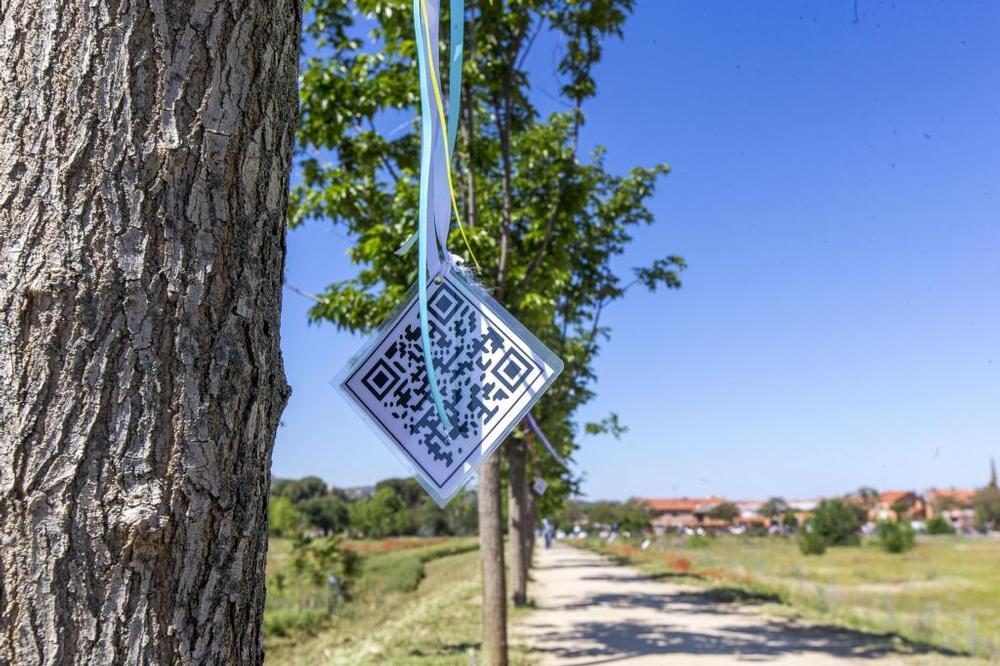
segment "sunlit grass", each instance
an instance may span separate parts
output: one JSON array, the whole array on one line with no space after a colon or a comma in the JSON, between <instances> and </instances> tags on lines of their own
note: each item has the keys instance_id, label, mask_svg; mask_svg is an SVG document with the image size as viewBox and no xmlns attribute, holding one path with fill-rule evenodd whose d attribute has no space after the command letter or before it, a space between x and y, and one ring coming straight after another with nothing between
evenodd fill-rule
<instances>
[{"instance_id":1,"label":"sunlit grass","mask_svg":"<svg viewBox=\"0 0 1000 666\"><path fill-rule=\"evenodd\" d=\"M682 538L666 537L643 550L632 543L606 544L593 540L587 546L635 563L649 572L676 574L696 583L712 586L736 586L780 600L786 607L813 618L855 628L895 634L911 641L961 653L971 653L991 659L1000 658L1000 541L958 537L933 537L919 540L914 550L903 554L888 554L873 544L856 547L830 548L823 556L804 556L793 539L776 537L737 537L723 535L689 549Z\"/></svg>"},{"instance_id":2,"label":"sunlit grass","mask_svg":"<svg viewBox=\"0 0 1000 666\"><path fill-rule=\"evenodd\" d=\"M265 642L267 664L344 664L469 665L471 652L479 659L481 625L480 568L476 539L461 539L437 539L430 542L413 539L395 539L390 547L371 542L352 545L367 553L352 599L307 632L297 631L288 636L269 636ZM287 572L290 562L290 550L287 541L277 539L272 541L268 564L269 581L278 573ZM268 610L273 613L277 608L293 606L298 602L289 589L273 599L269 587ZM514 649L511 663L527 663L527 655ZM321 597L324 590L315 590Z\"/></svg>"}]
</instances>

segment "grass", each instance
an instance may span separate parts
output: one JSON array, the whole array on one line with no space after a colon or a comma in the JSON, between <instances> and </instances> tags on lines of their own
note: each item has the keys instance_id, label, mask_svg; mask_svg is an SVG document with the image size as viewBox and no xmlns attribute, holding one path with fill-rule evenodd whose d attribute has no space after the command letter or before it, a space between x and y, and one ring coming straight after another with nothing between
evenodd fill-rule
<instances>
[{"instance_id":1,"label":"grass","mask_svg":"<svg viewBox=\"0 0 1000 666\"><path fill-rule=\"evenodd\" d=\"M478 654L481 628L479 556L475 539L394 539L389 547L382 542L353 542L349 546L365 554L361 574L355 585L351 600L337 608L332 616L324 612L318 622L307 626L288 627L284 634L268 633L265 641L266 661L269 665L314 664L340 664L469 665L471 652L481 662ZM274 538L270 546L268 565L269 587L264 623L285 621L284 616L298 609L298 591L288 586L281 592L272 589L274 576L289 573L290 547L287 541ZM324 607L323 590L310 590L313 607ZM514 649L511 660L514 665L528 663L527 655Z\"/></svg>"},{"instance_id":2,"label":"grass","mask_svg":"<svg viewBox=\"0 0 1000 666\"><path fill-rule=\"evenodd\" d=\"M675 577L699 583L737 601L780 604L779 612L790 612L828 623L898 636L910 642L953 653L970 654L992 660L1000 658L1000 541L958 537L921 538L911 552L889 555L872 542L859 547L830 548L823 556L803 556L792 538L720 536L699 541L693 549L681 538L667 537L643 550L632 543L588 541L586 546L662 577Z\"/></svg>"}]
</instances>

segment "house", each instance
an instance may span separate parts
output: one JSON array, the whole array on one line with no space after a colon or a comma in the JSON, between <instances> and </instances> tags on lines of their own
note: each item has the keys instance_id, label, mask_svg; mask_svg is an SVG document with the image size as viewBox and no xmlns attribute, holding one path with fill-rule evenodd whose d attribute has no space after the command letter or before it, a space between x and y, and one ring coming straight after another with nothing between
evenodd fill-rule
<instances>
[{"instance_id":1,"label":"house","mask_svg":"<svg viewBox=\"0 0 1000 666\"><path fill-rule=\"evenodd\" d=\"M974 511L973 504L976 493L976 489L943 489L931 488L926 492L925 499L926 516L928 519L938 515L945 517L956 529L963 532L972 530L974 526Z\"/></svg>"},{"instance_id":2,"label":"house","mask_svg":"<svg viewBox=\"0 0 1000 666\"><path fill-rule=\"evenodd\" d=\"M704 498L636 498L638 503L648 507L652 516L651 523L654 530L660 533L670 529L681 529L687 527L715 527L714 523L718 522L707 517L713 507L726 500L713 496Z\"/></svg>"},{"instance_id":3,"label":"house","mask_svg":"<svg viewBox=\"0 0 1000 666\"><path fill-rule=\"evenodd\" d=\"M878 504L869 511L869 520L896 520L900 518L921 519L925 518L925 503L923 498L915 492L907 490L892 490L880 492Z\"/></svg>"}]
</instances>

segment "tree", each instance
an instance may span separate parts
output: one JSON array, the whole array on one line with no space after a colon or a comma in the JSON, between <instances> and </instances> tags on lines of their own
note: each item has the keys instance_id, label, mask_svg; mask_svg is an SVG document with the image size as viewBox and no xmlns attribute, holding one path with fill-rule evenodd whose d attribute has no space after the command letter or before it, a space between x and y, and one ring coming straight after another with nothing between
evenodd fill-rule
<instances>
[{"instance_id":1,"label":"tree","mask_svg":"<svg viewBox=\"0 0 1000 666\"><path fill-rule=\"evenodd\" d=\"M716 520L721 520L727 523L731 523L740 516L740 510L738 506L731 502L722 502L712 507L708 513L709 517Z\"/></svg>"},{"instance_id":2,"label":"tree","mask_svg":"<svg viewBox=\"0 0 1000 666\"><path fill-rule=\"evenodd\" d=\"M915 541L915 533L909 521L901 520L894 521L879 521L876 525L876 534L881 548L887 552L896 554L906 552L913 548Z\"/></svg>"},{"instance_id":3,"label":"tree","mask_svg":"<svg viewBox=\"0 0 1000 666\"><path fill-rule=\"evenodd\" d=\"M761 506L760 513L765 517L772 520L788 511L790 507L784 499L780 497L771 497Z\"/></svg>"},{"instance_id":4,"label":"tree","mask_svg":"<svg viewBox=\"0 0 1000 666\"><path fill-rule=\"evenodd\" d=\"M858 545L861 541L858 533L860 522L858 512L841 499L822 500L807 523L807 530L823 540L826 545L831 546Z\"/></svg>"},{"instance_id":5,"label":"tree","mask_svg":"<svg viewBox=\"0 0 1000 666\"><path fill-rule=\"evenodd\" d=\"M896 517L897 521L903 519L911 509L913 505L911 498L902 498L895 501L891 504L890 509Z\"/></svg>"},{"instance_id":6,"label":"tree","mask_svg":"<svg viewBox=\"0 0 1000 666\"><path fill-rule=\"evenodd\" d=\"M318 529L327 535L345 531L349 526L349 504L338 497L333 495L325 495L317 497L313 497L301 503L299 507L309 525Z\"/></svg>"},{"instance_id":7,"label":"tree","mask_svg":"<svg viewBox=\"0 0 1000 666\"><path fill-rule=\"evenodd\" d=\"M302 513L296 507L287 497L276 497L269 500L268 513L268 525L270 533L277 537L289 536L301 528L303 521Z\"/></svg>"},{"instance_id":8,"label":"tree","mask_svg":"<svg viewBox=\"0 0 1000 666\"><path fill-rule=\"evenodd\" d=\"M298 504L310 499L327 495L327 486L323 480L314 476L310 476L295 480L272 480L271 487L271 495L286 497L294 503Z\"/></svg>"},{"instance_id":9,"label":"tree","mask_svg":"<svg viewBox=\"0 0 1000 666\"><path fill-rule=\"evenodd\" d=\"M388 485L378 489L371 497L359 500L351 504L349 510L351 528L369 537L379 538L387 536L409 534L412 530L412 523L406 507L393 488Z\"/></svg>"},{"instance_id":10,"label":"tree","mask_svg":"<svg viewBox=\"0 0 1000 666\"><path fill-rule=\"evenodd\" d=\"M158 3L35 2L3 3L0 48L0 534L0 655L5 663L261 663L268 476L275 430L288 395L279 347L284 226L295 117L300 21L298 2Z\"/></svg>"},{"instance_id":11,"label":"tree","mask_svg":"<svg viewBox=\"0 0 1000 666\"><path fill-rule=\"evenodd\" d=\"M942 515L935 515L926 522L926 530L929 535L946 535L955 534L956 531L954 526Z\"/></svg>"},{"instance_id":12,"label":"tree","mask_svg":"<svg viewBox=\"0 0 1000 666\"><path fill-rule=\"evenodd\" d=\"M1000 529L1000 489L994 484L978 490L974 497L973 504L975 525L981 529L992 530L996 530Z\"/></svg>"},{"instance_id":13,"label":"tree","mask_svg":"<svg viewBox=\"0 0 1000 666\"><path fill-rule=\"evenodd\" d=\"M471 247L482 270L478 277L495 297L566 362L565 370L534 413L559 452L566 454L575 446L576 410L593 396L593 362L610 330L601 324L602 310L633 286L678 288L683 259L668 255L622 279L610 264L631 243L631 228L654 221L646 205L667 165L631 169L625 176L607 172L600 148L587 157L577 154L583 103L597 93L591 69L601 58L603 41L619 34L633 0L577 3L555 0L502 3L479 0L468 3L460 138L454 158L456 192ZM306 33L323 55L310 58L302 74L301 185L293 192L289 223L294 227L310 219L329 219L342 226L356 242L349 255L358 268L353 276L329 286L309 313L313 320L327 320L350 331L369 331L384 319L415 279L415 260L395 252L416 229L418 138L413 131L381 132L378 126L416 116L417 87L412 20L408 2L314 0L306 4L313 16ZM542 119L531 100L525 60L540 30L551 30L565 45L557 65L568 110ZM500 476L487 461L480 476L480 513L481 553L494 567L503 560L492 532L500 528ZM371 20L370 39L382 48L363 48L351 9L362 8ZM456 224L450 248L473 266L472 256L464 247ZM571 481L549 484L553 496L573 489ZM491 624L499 623L500 606L484 610ZM494 664L503 662L506 654L487 646ZM548 467L539 469L562 478L567 473ZM519 485L530 476L514 471ZM520 514L530 504L518 502L515 510ZM516 558L525 550L519 546L511 550ZM531 523L522 515L516 524Z\"/></svg>"}]
</instances>

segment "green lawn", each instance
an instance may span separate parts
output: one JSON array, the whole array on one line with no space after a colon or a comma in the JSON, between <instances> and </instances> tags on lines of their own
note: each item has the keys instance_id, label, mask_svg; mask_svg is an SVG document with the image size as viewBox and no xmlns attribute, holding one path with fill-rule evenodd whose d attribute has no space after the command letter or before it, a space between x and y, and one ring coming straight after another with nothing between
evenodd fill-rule
<instances>
[{"instance_id":1,"label":"green lawn","mask_svg":"<svg viewBox=\"0 0 1000 666\"><path fill-rule=\"evenodd\" d=\"M1000 659L1000 541L957 537L933 537L919 540L913 551L896 555L885 553L872 543L859 547L830 548L823 556L802 556L794 539L769 537L738 537L724 535L690 542L669 536L643 550L632 543L604 544L592 539L586 546L636 564L648 571L682 578L713 587L739 590L782 604L784 608L817 620L873 631L893 633L911 641L961 653L971 653L990 659Z\"/></svg>"},{"instance_id":2,"label":"green lawn","mask_svg":"<svg viewBox=\"0 0 1000 666\"><path fill-rule=\"evenodd\" d=\"M449 539L429 544L420 540L392 539L391 549L383 550L371 544L353 544L365 551L361 575L355 586L351 601L341 606L330 617L325 611L325 591L320 589L298 590L287 584L281 592L273 588L276 574L290 575L290 544L284 539L272 539L268 559L268 595L264 626L271 627L265 640L267 664L343 664L468 665L470 652L478 655L481 619L479 558L475 539ZM310 627L308 622L296 627L292 621L280 626L286 635L275 635L275 618L298 613L301 593L303 607L315 609L318 621ZM511 663L526 663L526 654L514 651Z\"/></svg>"}]
</instances>

